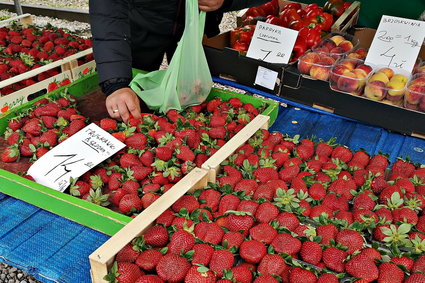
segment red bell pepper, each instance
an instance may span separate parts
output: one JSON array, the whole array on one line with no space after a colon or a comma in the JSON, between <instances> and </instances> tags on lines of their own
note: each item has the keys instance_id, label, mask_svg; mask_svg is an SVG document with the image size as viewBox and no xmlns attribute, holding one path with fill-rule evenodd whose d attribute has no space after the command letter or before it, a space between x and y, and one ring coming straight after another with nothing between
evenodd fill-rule
<instances>
[{"instance_id":1,"label":"red bell pepper","mask_svg":"<svg viewBox=\"0 0 425 283\"><path fill-rule=\"evenodd\" d=\"M307 15L311 10L321 9L318 5L317 3L314 3L306 5L303 9Z\"/></svg>"},{"instance_id":2,"label":"red bell pepper","mask_svg":"<svg viewBox=\"0 0 425 283\"><path fill-rule=\"evenodd\" d=\"M279 17L281 19L283 27L289 27L290 23L296 20L300 20L301 18L300 16L295 9L291 8L283 10Z\"/></svg>"},{"instance_id":3,"label":"red bell pepper","mask_svg":"<svg viewBox=\"0 0 425 283\"><path fill-rule=\"evenodd\" d=\"M283 26L282 20L278 17L272 15L268 15L266 20L266 24L267 23L279 26Z\"/></svg>"},{"instance_id":4,"label":"red bell pepper","mask_svg":"<svg viewBox=\"0 0 425 283\"><path fill-rule=\"evenodd\" d=\"M245 55L248 49L249 45L248 43L240 41L239 39L238 41L236 41L234 45L231 47L236 50L241 54Z\"/></svg>"},{"instance_id":5,"label":"red bell pepper","mask_svg":"<svg viewBox=\"0 0 425 283\"><path fill-rule=\"evenodd\" d=\"M260 7L251 7L253 8L249 8L245 14L244 13L243 20L250 17L254 18L257 17L266 17L266 12Z\"/></svg>"},{"instance_id":6,"label":"red bell pepper","mask_svg":"<svg viewBox=\"0 0 425 283\"><path fill-rule=\"evenodd\" d=\"M315 45L320 42L321 38L321 30L319 27L312 25L311 24L309 29L309 27L303 27L299 32L299 36L305 38L306 43L308 48L312 48Z\"/></svg>"},{"instance_id":7,"label":"red bell pepper","mask_svg":"<svg viewBox=\"0 0 425 283\"><path fill-rule=\"evenodd\" d=\"M266 16L270 15L277 16L279 13L279 5L277 0L273 0L271 1L266 3L260 6L261 9L265 12Z\"/></svg>"},{"instance_id":8,"label":"red bell pepper","mask_svg":"<svg viewBox=\"0 0 425 283\"><path fill-rule=\"evenodd\" d=\"M289 3L284 6L282 10L291 8L297 10L302 8L302 7L300 3L295 3L296 2L292 3Z\"/></svg>"},{"instance_id":9,"label":"red bell pepper","mask_svg":"<svg viewBox=\"0 0 425 283\"><path fill-rule=\"evenodd\" d=\"M294 62L295 61L306 52L307 48L307 45L305 39L302 37L298 36L295 43L292 53L291 57L290 62Z\"/></svg>"}]
</instances>

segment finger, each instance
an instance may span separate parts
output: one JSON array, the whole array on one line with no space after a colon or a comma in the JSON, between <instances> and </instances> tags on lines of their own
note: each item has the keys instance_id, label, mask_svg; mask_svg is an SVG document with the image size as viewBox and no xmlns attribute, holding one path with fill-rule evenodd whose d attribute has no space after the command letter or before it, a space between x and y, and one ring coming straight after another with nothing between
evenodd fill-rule
<instances>
[{"instance_id":1,"label":"finger","mask_svg":"<svg viewBox=\"0 0 425 283\"><path fill-rule=\"evenodd\" d=\"M126 123L128 121L129 117L129 111L125 102L126 101L120 101L120 103L118 105L120 120L124 121Z\"/></svg>"},{"instance_id":2,"label":"finger","mask_svg":"<svg viewBox=\"0 0 425 283\"><path fill-rule=\"evenodd\" d=\"M127 101L127 107L132 116L136 119L142 118L141 117L141 113L140 104L138 98L133 99L135 100L131 100Z\"/></svg>"}]
</instances>

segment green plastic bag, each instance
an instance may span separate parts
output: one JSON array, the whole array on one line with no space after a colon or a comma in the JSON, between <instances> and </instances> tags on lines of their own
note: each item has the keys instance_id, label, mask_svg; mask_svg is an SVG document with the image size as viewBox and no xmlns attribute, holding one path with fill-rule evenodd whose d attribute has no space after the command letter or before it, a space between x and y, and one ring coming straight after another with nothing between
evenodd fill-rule
<instances>
[{"instance_id":1,"label":"green plastic bag","mask_svg":"<svg viewBox=\"0 0 425 283\"><path fill-rule=\"evenodd\" d=\"M202 45L202 41L206 16L204 11L198 12L198 0L186 0L186 6L185 29L170 63L167 69L154 71L146 74L138 74L132 81L130 86L136 93L147 105L150 109L157 110L164 113L171 109L182 110L185 106L200 104L205 100L210 92L212 85L212 80Z\"/></svg>"}]
</instances>

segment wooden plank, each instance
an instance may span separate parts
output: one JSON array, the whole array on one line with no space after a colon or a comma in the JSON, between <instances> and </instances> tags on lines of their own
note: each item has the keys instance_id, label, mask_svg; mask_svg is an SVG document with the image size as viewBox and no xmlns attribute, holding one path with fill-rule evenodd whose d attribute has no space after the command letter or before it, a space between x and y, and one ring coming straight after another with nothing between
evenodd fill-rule
<instances>
[{"instance_id":1,"label":"wooden plank","mask_svg":"<svg viewBox=\"0 0 425 283\"><path fill-rule=\"evenodd\" d=\"M205 169L195 168L179 182L157 200L112 237L89 256L91 268L92 281L95 283L102 283L107 282L103 279L113 263L115 256L125 245L129 243L135 238L143 234L154 222L161 214L183 195L187 192L202 188L207 185L208 177L207 179L208 173Z\"/></svg>"},{"instance_id":2,"label":"wooden plank","mask_svg":"<svg viewBox=\"0 0 425 283\"><path fill-rule=\"evenodd\" d=\"M13 77L9 79L0 82L0 88L4 87L23 80L31 78L45 71L49 70L53 68L58 67L64 64L69 64L71 60L72 61L92 53L93 52L92 48L88 48L90 49L87 49L67 57L48 64L43 66L24 73Z\"/></svg>"},{"instance_id":3,"label":"wooden plank","mask_svg":"<svg viewBox=\"0 0 425 283\"><path fill-rule=\"evenodd\" d=\"M215 182L218 171L221 163L225 160L250 138L260 129L267 129L270 120L269 116L262 115L258 115L247 125L233 137L202 165L202 168L208 170L209 182Z\"/></svg>"},{"instance_id":4,"label":"wooden plank","mask_svg":"<svg viewBox=\"0 0 425 283\"><path fill-rule=\"evenodd\" d=\"M26 27L33 24L32 16L30 14L26 13L26 14L19 15L2 21L0 21L0 27L4 27L9 26L14 22L18 22L24 27Z\"/></svg>"},{"instance_id":5,"label":"wooden plank","mask_svg":"<svg viewBox=\"0 0 425 283\"><path fill-rule=\"evenodd\" d=\"M354 26L357 22L360 10L360 2L355 0L333 24L331 27L331 32L346 32L350 27ZM348 17L354 12L355 10L355 12L349 20ZM342 26L345 21L347 21L344 26Z\"/></svg>"},{"instance_id":6,"label":"wooden plank","mask_svg":"<svg viewBox=\"0 0 425 283\"><path fill-rule=\"evenodd\" d=\"M86 75L90 74L96 71L96 62L93 60L79 66L78 65L71 68L71 73L73 80L76 80L81 78Z\"/></svg>"}]
</instances>

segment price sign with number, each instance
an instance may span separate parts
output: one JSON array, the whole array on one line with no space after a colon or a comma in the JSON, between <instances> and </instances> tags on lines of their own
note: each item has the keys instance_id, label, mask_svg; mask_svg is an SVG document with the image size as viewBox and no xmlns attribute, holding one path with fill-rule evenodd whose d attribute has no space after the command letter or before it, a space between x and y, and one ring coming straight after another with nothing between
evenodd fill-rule
<instances>
[{"instance_id":1,"label":"price sign with number","mask_svg":"<svg viewBox=\"0 0 425 283\"><path fill-rule=\"evenodd\" d=\"M413 69L425 36L425 22L421 21L402 18L383 15L366 58L366 63L385 66L395 69L402 69L410 73Z\"/></svg>"},{"instance_id":2,"label":"price sign with number","mask_svg":"<svg viewBox=\"0 0 425 283\"><path fill-rule=\"evenodd\" d=\"M257 24L246 56L252 58L271 63L287 64L289 62L296 39L298 35L298 31L262 22L257 22Z\"/></svg>"},{"instance_id":3,"label":"price sign with number","mask_svg":"<svg viewBox=\"0 0 425 283\"><path fill-rule=\"evenodd\" d=\"M36 182L59 191L64 191L70 184L70 178L77 178L98 164L125 147L124 144L96 125L92 123L52 149L35 162L28 170L28 174L32 176Z\"/></svg>"}]
</instances>

